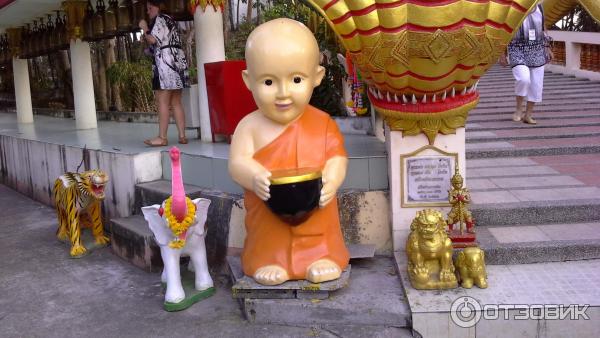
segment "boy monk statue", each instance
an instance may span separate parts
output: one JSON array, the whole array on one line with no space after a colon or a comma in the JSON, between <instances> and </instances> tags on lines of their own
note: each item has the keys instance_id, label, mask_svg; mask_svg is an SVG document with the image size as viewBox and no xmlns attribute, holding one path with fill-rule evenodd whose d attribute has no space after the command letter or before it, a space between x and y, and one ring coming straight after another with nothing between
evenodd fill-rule
<instances>
[{"instance_id":1,"label":"boy monk statue","mask_svg":"<svg viewBox=\"0 0 600 338\"><path fill-rule=\"evenodd\" d=\"M314 283L318 283L339 278L349 259L340 228L336 194L346 175L347 159L342 136L335 122L325 113L308 104L314 88L319 85L325 73L325 69L319 65L319 51L317 41L309 29L299 22L288 19L276 19L258 26L248 37L245 54L247 66L242 75L246 85L252 93L258 109L241 120L236 129L231 142L229 169L232 178L245 189L246 225L247 234L241 259L244 273L263 285L277 285L291 279L306 279ZM315 167L322 170L322 188L318 208L311 213L309 218L297 226L291 226L272 212L264 202L270 198L270 171Z\"/></svg>"}]
</instances>

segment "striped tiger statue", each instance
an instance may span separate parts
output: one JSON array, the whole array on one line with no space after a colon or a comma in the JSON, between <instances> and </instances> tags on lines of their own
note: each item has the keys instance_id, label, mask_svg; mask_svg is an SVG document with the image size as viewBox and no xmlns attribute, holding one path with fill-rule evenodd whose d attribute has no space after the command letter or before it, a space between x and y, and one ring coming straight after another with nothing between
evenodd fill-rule
<instances>
[{"instance_id":1,"label":"striped tiger statue","mask_svg":"<svg viewBox=\"0 0 600 338\"><path fill-rule=\"evenodd\" d=\"M105 196L104 192L104 188L109 179L107 174L100 170L92 170L79 173L75 173L67 172L56 179L53 191L54 198L58 219L58 225L57 236L60 241L70 241L71 245L70 255L73 257L80 257L86 253L86 248L82 245L80 236L82 227L91 227L96 244L103 245L109 243L109 238L105 236L103 226L101 214L101 203Z\"/></svg>"}]
</instances>

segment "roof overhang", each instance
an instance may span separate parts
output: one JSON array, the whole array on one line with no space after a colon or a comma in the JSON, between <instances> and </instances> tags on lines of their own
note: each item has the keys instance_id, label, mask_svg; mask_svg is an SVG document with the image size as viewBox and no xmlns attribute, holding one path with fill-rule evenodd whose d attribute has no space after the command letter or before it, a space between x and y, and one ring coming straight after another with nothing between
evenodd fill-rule
<instances>
[{"instance_id":1,"label":"roof overhang","mask_svg":"<svg viewBox=\"0 0 600 338\"><path fill-rule=\"evenodd\" d=\"M47 14L53 14L55 10L60 10L63 0L0 0L0 31L3 31L7 28L24 26L26 23L30 23L41 17L46 17Z\"/></svg>"}]
</instances>

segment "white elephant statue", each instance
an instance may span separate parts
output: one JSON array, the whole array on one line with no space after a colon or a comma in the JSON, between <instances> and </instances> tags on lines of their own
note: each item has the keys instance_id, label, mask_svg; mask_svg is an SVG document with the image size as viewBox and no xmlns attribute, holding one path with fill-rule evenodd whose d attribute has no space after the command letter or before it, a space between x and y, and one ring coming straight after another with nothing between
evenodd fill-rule
<instances>
[{"instance_id":1,"label":"white elephant statue","mask_svg":"<svg viewBox=\"0 0 600 338\"><path fill-rule=\"evenodd\" d=\"M181 174L180 151L175 147L170 150L172 166L172 195L160 205L156 204L151 206L142 207L142 212L160 248L164 266L161 278L162 282L166 283L165 304L166 311L178 311L186 308L202 298L196 298L185 303L186 295L182 283L180 271L180 258L185 255L190 257L189 269L195 273L195 289L201 291L213 288L213 282L208 269L205 241L206 230L205 226L210 200L203 198L197 198L192 200L185 195Z\"/></svg>"},{"instance_id":2,"label":"white elephant statue","mask_svg":"<svg viewBox=\"0 0 600 338\"><path fill-rule=\"evenodd\" d=\"M206 255L205 240L206 231L204 226L206 221L210 200L202 198L191 200L196 207L196 223L188 228L185 240L185 246L180 249L170 248L169 243L173 238L172 230L167 227L165 215L160 216L159 211L161 207L164 208L164 201L162 206L157 204L151 206L143 207L142 211L147 222L155 237L155 239L160 248L164 266L161 276L161 281L167 285L165 297L165 302L173 303L177 303L181 301L186 297L182 286L180 272L180 257L185 256L190 256L190 267L195 273L195 288L200 291L213 287L213 281L209 273Z\"/></svg>"}]
</instances>

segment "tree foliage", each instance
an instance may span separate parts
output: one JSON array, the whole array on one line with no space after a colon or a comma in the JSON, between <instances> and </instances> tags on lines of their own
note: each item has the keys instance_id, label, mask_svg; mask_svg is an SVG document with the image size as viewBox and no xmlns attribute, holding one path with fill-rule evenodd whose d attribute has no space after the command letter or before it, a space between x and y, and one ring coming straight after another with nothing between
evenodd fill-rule
<instances>
[{"instance_id":1,"label":"tree foliage","mask_svg":"<svg viewBox=\"0 0 600 338\"><path fill-rule=\"evenodd\" d=\"M156 111L151 83L152 83L152 66L150 61L146 58L142 58L136 62L120 61L116 62L107 69L106 73L110 83L118 85L120 89L124 106L131 111L136 111L147 112Z\"/></svg>"}]
</instances>

